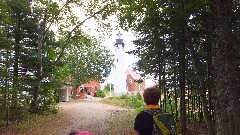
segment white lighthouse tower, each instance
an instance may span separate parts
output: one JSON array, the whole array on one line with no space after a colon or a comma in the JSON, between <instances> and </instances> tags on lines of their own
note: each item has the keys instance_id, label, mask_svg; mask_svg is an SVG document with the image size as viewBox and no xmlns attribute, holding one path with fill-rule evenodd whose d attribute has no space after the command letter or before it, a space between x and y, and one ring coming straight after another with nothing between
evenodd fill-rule
<instances>
[{"instance_id":1,"label":"white lighthouse tower","mask_svg":"<svg viewBox=\"0 0 240 135\"><path fill-rule=\"evenodd\" d=\"M125 94L127 93L126 86L126 82L125 67L124 52L125 54L124 49L124 45L122 37L121 39L122 34L119 32L117 35L117 37L115 45L115 66L116 66L115 70L114 85L114 94L117 95Z\"/></svg>"}]
</instances>

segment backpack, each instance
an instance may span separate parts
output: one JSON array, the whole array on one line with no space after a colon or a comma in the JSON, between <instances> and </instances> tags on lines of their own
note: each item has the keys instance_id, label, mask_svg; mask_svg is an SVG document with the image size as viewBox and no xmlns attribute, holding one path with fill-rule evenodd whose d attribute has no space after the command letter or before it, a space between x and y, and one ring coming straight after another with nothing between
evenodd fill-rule
<instances>
[{"instance_id":1,"label":"backpack","mask_svg":"<svg viewBox=\"0 0 240 135\"><path fill-rule=\"evenodd\" d=\"M176 135L176 123L174 118L171 114L167 113L163 113L159 110L144 110L144 112L151 114L153 117L153 131L152 135Z\"/></svg>"}]
</instances>

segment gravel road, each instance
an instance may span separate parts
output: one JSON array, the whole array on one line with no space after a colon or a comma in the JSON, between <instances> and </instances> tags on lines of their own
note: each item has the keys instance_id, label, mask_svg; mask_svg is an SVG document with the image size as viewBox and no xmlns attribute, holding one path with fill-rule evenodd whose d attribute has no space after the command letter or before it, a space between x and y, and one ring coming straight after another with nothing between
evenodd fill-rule
<instances>
[{"instance_id":1,"label":"gravel road","mask_svg":"<svg viewBox=\"0 0 240 135\"><path fill-rule=\"evenodd\" d=\"M61 127L55 131L54 135L67 135L69 132L74 131L86 131L86 130L91 132L95 135L108 135L109 123L110 118L120 113L125 111L129 111L130 110L114 106L108 105L101 103L99 98L95 98L93 99L89 99L79 100L67 102L63 102L59 103L59 108L60 106L61 111L69 115L68 121L63 125L65 126Z\"/></svg>"}]
</instances>

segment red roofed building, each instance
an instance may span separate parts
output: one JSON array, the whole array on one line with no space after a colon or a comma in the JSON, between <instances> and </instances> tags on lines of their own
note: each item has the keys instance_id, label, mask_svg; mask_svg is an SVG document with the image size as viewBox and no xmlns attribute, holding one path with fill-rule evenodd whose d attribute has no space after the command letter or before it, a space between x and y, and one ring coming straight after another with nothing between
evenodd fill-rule
<instances>
[{"instance_id":1,"label":"red roofed building","mask_svg":"<svg viewBox=\"0 0 240 135\"><path fill-rule=\"evenodd\" d=\"M90 82L82 84L81 86L77 88L77 92L76 94L78 98L82 99L86 97L86 95L90 95L95 96L95 93L99 90L101 89L100 84L100 82L98 81L90 81ZM69 94L71 97L72 93L72 86L69 86L68 89Z\"/></svg>"},{"instance_id":2,"label":"red roofed building","mask_svg":"<svg viewBox=\"0 0 240 135\"><path fill-rule=\"evenodd\" d=\"M145 88L145 82L144 78L142 78L138 72L137 72L135 68L134 67L131 71L131 69L127 69L125 73L126 73L127 77L126 82L126 86L128 93L132 93L143 92L143 91Z\"/></svg>"}]
</instances>

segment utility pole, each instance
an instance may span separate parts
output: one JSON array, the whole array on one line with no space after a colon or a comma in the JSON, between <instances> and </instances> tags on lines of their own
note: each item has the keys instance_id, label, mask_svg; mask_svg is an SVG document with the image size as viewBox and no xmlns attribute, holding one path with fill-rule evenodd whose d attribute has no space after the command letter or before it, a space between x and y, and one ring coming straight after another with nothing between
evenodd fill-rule
<instances>
[{"instance_id":1,"label":"utility pole","mask_svg":"<svg viewBox=\"0 0 240 135\"><path fill-rule=\"evenodd\" d=\"M110 84L110 98L111 96L111 82Z\"/></svg>"}]
</instances>

